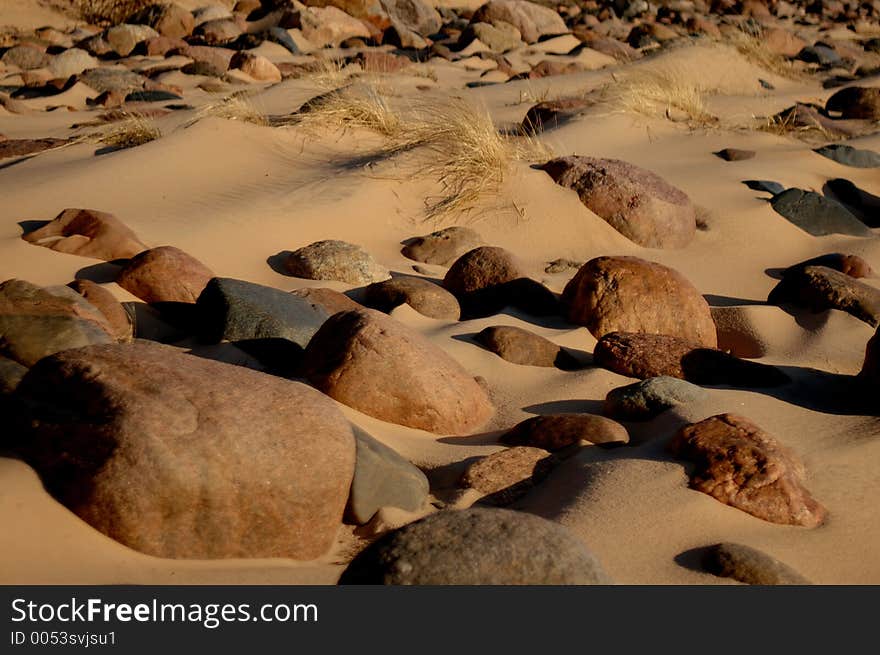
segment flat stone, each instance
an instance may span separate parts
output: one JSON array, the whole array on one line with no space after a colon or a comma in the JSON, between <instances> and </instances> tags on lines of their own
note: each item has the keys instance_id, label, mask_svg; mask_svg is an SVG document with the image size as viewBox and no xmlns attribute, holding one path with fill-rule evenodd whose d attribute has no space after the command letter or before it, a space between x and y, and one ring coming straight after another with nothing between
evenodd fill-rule
<instances>
[{"instance_id":1,"label":"flat stone","mask_svg":"<svg viewBox=\"0 0 880 655\"><path fill-rule=\"evenodd\" d=\"M803 230L815 236L823 236L831 234L840 234L865 237L874 235L869 228L841 204L815 192L794 188L790 188L772 198L770 202L775 211Z\"/></svg>"},{"instance_id":2,"label":"flat stone","mask_svg":"<svg viewBox=\"0 0 880 655\"><path fill-rule=\"evenodd\" d=\"M870 150L862 149L858 149L845 144L831 144L814 150L814 152L843 165L859 168L876 168L880 167L880 154Z\"/></svg>"},{"instance_id":3,"label":"flat stone","mask_svg":"<svg viewBox=\"0 0 880 655\"><path fill-rule=\"evenodd\" d=\"M139 239L136 234L114 215L96 210L70 208L64 210L52 221L40 228L22 235L22 239L35 245L40 245L59 252L109 261L130 258L148 248Z\"/></svg>"},{"instance_id":4,"label":"flat stone","mask_svg":"<svg viewBox=\"0 0 880 655\"><path fill-rule=\"evenodd\" d=\"M446 266L453 262L463 254L483 244L482 239L478 233L467 227L454 226L439 230L428 235L414 238L402 249L402 254L412 260L424 263Z\"/></svg>"},{"instance_id":5,"label":"flat stone","mask_svg":"<svg viewBox=\"0 0 880 655\"><path fill-rule=\"evenodd\" d=\"M628 443L629 435L625 427L610 419L601 416L585 414L555 414L532 417L518 424L500 438L501 442L509 445L528 446L542 448L552 452L585 442L592 444L621 443Z\"/></svg>"},{"instance_id":6,"label":"flat stone","mask_svg":"<svg viewBox=\"0 0 880 655\"><path fill-rule=\"evenodd\" d=\"M792 568L778 560L752 547L734 543L719 543L707 548L703 557L702 564L707 571L717 576L731 578L746 584L757 585L808 585L813 584Z\"/></svg>"},{"instance_id":7,"label":"flat stone","mask_svg":"<svg viewBox=\"0 0 880 655\"><path fill-rule=\"evenodd\" d=\"M560 346L545 338L521 328L510 326L493 326L484 329L474 337L477 342L506 361L516 364L546 367L555 367L565 370L574 370L583 367L573 356Z\"/></svg>"}]
</instances>

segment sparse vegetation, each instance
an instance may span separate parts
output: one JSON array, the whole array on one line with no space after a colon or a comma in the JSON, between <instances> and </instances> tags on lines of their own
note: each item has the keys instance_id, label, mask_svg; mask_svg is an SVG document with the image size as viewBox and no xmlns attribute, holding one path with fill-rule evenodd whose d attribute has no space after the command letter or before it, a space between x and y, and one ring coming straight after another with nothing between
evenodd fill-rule
<instances>
[{"instance_id":1,"label":"sparse vegetation","mask_svg":"<svg viewBox=\"0 0 880 655\"><path fill-rule=\"evenodd\" d=\"M256 105L251 97L246 93L240 92L227 97L220 101L206 105L200 109L196 120L206 117L213 117L249 123L260 126L268 125L269 121L265 114Z\"/></svg>"},{"instance_id":2,"label":"sparse vegetation","mask_svg":"<svg viewBox=\"0 0 880 655\"><path fill-rule=\"evenodd\" d=\"M163 134L152 119L138 114L132 114L122 120L113 124L107 129L93 135L93 139L102 144L118 149L125 149L139 146L160 138Z\"/></svg>"},{"instance_id":3,"label":"sparse vegetation","mask_svg":"<svg viewBox=\"0 0 880 655\"><path fill-rule=\"evenodd\" d=\"M136 12L154 3L154 0L78 0L77 6L80 17L89 23L98 25L103 24L116 24L124 22L127 18Z\"/></svg>"},{"instance_id":4,"label":"sparse vegetation","mask_svg":"<svg viewBox=\"0 0 880 655\"><path fill-rule=\"evenodd\" d=\"M398 140L403 127L400 115L390 107L387 96L377 84L358 84L330 92L310 101L304 110L297 114L295 122L308 127L326 127L367 129L394 140Z\"/></svg>"},{"instance_id":5,"label":"sparse vegetation","mask_svg":"<svg viewBox=\"0 0 880 655\"><path fill-rule=\"evenodd\" d=\"M605 91L610 94L612 103L620 107L625 111L651 116L661 115L673 120L685 120L693 126L710 126L718 123L718 119L707 110L705 103L706 90L671 69L656 67L635 72Z\"/></svg>"},{"instance_id":6,"label":"sparse vegetation","mask_svg":"<svg viewBox=\"0 0 880 655\"><path fill-rule=\"evenodd\" d=\"M765 70L780 76L795 79L802 77L794 68L791 62L767 48L763 35L763 29L759 26L754 26L753 30L749 32L742 30L733 33L729 38L730 42L747 60Z\"/></svg>"}]
</instances>

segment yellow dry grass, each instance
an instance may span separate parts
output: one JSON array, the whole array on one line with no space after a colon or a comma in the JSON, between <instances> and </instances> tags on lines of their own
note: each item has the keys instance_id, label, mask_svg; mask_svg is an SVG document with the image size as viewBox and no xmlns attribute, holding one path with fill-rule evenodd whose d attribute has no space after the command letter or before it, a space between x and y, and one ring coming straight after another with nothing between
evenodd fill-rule
<instances>
[{"instance_id":1,"label":"yellow dry grass","mask_svg":"<svg viewBox=\"0 0 880 655\"><path fill-rule=\"evenodd\" d=\"M196 120L207 117L215 117L227 120L239 121L261 126L269 125L269 121L265 113L258 108L252 98L247 93L236 93L217 102L206 105L199 110Z\"/></svg>"},{"instance_id":2,"label":"yellow dry grass","mask_svg":"<svg viewBox=\"0 0 880 655\"><path fill-rule=\"evenodd\" d=\"M112 125L107 129L92 135L92 140L102 143L113 148L122 149L136 147L160 138L162 134L160 129L152 119L138 114L131 114L126 118Z\"/></svg>"},{"instance_id":3,"label":"yellow dry grass","mask_svg":"<svg viewBox=\"0 0 880 655\"><path fill-rule=\"evenodd\" d=\"M606 89L605 93L613 104L625 111L654 117L663 116L677 122L684 120L694 127L705 127L718 124L718 119L707 110L705 100L708 91L671 68L653 67L634 72Z\"/></svg>"}]
</instances>

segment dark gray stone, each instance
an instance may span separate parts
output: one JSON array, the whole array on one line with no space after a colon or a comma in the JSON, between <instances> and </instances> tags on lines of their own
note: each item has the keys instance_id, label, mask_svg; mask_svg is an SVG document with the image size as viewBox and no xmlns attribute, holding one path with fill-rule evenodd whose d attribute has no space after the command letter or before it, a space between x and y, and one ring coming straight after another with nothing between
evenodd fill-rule
<instances>
[{"instance_id":1,"label":"dark gray stone","mask_svg":"<svg viewBox=\"0 0 880 655\"><path fill-rule=\"evenodd\" d=\"M764 180L746 180L742 182L749 188L753 190L769 193L774 196L782 193L786 190L784 186L776 182Z\"/></svg>"},{"instance_id":2,"label":"dark gray stone","mask_svg":"<svg viewBox=\"0 0 880 655\"><path fill-rule=\"evenodd\" d=\"M613 389L606 396L603 413L613 418L624 420L648 420L675 406L703 401L709 395L702 388L684 380L667 376L657 376L629 385Z\"/></svg>"},{"instance_id":3,"label":"dark gray stone","mask_svg":"<svg viewBox=\"0 0 880 655\"><path fill-rule=\"evenodd\" d=\"M875 168L880 167L880 154L870 150L858 149L848 145L842 144L832 144L813 150L818 154L833 160L843 165L859 168Z\"/></svg>"},{"instance_id":4,"label":"dark gray stone","mask_svg":"<svg viewBox=\"0 0 880 655\"><path fill-rule=\"evenodd\" d=\"M175 100L180 100L183 98L176 94L167 91L157 90L146 90L142 91L135 91L128 94L125 99L126 102L161 102Z\"/></svg>"},{"instance_id":5,"label":"dark gray stone","mask_svg":"<svg viewBox=\"0 0 880 655\"><path fill-rule=\"evenodd\" d=\"M828 46L818 44L804 47L797 56L797 59L810 63L816 63L821 66L832 67L840 64L844 61L837 52Z\"/></svg>"},{"instance_id":6,"label":"dark gray stone","mask_svg":"<svg viewBox=\"0 0 880 655\"><path fill-rule=\"evenodd\" d=\"M293 54L296 55L302 54L295 42L288 32L284 29L278 26L274 26L269 28L265 35L267 39L281 45Z\"/></svg>"},{"instance_id":7,"label":"dark gray stone","mask_svg":"<svg viewBox=\"0 0 880 655\"><path fill-rule=\"evenodd\" d=\"M360 553L342 574L339 584L434 585L506 585L611 584L611 580L581 540L562 526L530 514L501 509L473 508L467 510L439 512L388 534Z\"/></svg>"},{"instance_id":8,"label":"dark gray stone","mask_svg":"<svg viewBox=\"0 0 880 655\"><path fill-rule=\"evenodd\" d=\"M869 228L841 204L812 191L791 188L773 197L770 203L775 211L803 230L815 236L823 236L831 234L841 234L866 237L873 235Z\"/></svg>"},{"instance_id":9,"label":"dark gray stone","mask_svg":"<svg viewBox=\"0 0 880 655\"><path fill-rule=\"evenodd\" d=\"M813 584L792 568L776 559L756 549L744 545L732 543L720 543L710 547L705 551L702 564L707 571L717 576L731 578L747 584L758 585L808 585Z\"/></svg>"}]
</instances>

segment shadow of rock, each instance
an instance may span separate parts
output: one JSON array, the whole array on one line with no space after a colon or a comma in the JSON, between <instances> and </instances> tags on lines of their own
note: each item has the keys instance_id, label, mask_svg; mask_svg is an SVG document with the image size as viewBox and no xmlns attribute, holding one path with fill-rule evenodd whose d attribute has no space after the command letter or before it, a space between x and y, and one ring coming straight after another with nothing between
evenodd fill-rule
<instances>
[{"instance_id":1,"label":"shadow of rock","mask_svg":"<svg viewBox=\"0 0 880 655\"><path fill-rule=\"evenodd\" d=\"M51 222L47 220L24 220L17 223L22 230L22 236L23 236L39 229Z\"/></svg>"},{"instance_id":2,"label":"shadow of rock","mask_svg":"<svg viewBox=\"0 0 880 655\"><path fill-rule=\"evenodd\" d=\"M284 250L267 258L266 262L273 271L281 275L288 277L293 277L286 268L285 263L287 259L292 253L292 251Z\"/></svg>"},{"instance_id":3,"label":"shadow of rock","mask_svg":"<svg viewBox=\"0 0 880 655\"><path fill-rule=\"evenodd\" d=\"M705 546L690 549L682 552L675 556L674 560L679 566L692 571L703 573L707 573L702 563L708 551L709 547Z\"/></svg>"},{"instance_id":4,"label":"shadow of rock","mask_svg":"<svg viewBox=\"0 0 880 655\"><path fill-rule=\"evenodd\" d=\"M863 190L847 179L841 178L836 178L826 182L822 189L824 195L842 204L861 221L871 228L880 227L880 197Z\"/></svg>"},{"instance_id":5,"label":"shadow of rock","mask_svg":"<svg viewBox=\"0 0 880 655\"><path fill-rule=\"evenodd\" d=\"M81 268L75 273L74 278L80 280L88 280L100 284L115 282L120 272L129 261L126 259L122 259L109 262L104 262Z\"/></svg>"},{"instance_id":6,"label":"shadow of rock","mask_svg":"<svg viewBox=\"0 0 880 655\"><path fill-rule=\"evenodd\" d=\"M580 399L576 400L567 400L551 401L522 407L523 411L538 415L580 413L586 413L598 415L602 415L604 400L593 400Z\"/></svg>"},{"instance_id":7,"label":"shadow of rock","mask_svg":"<svg viewBox=\"0 0 880 655\"><path fill-rule=\"evenodd\" d=\"M720 295L712 294L703 294L703 296L711 307L726 307L743 306L766 305L766 301L753 300Z\"/></svg>"}]
</instances>

